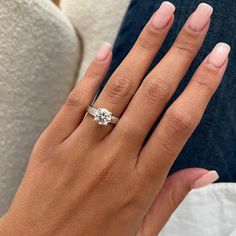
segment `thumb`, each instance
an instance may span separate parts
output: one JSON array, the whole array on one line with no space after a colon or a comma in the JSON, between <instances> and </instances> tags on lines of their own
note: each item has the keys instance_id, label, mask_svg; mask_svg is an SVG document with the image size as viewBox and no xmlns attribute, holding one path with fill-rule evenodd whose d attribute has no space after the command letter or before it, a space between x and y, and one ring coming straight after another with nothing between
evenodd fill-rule
<instances>
[{"instance_id":1,"label":"thumb","mask_svg":"<svg viewBox=\"0 0 236 236\"><path fill-rule=\"evenodd\" d=\"M216 171L209 171L205 169L197 168L188 169L182 170L168 177L161 190L158 194L151 207L144 218L143 223L141 230L137 235L137 236L141 235L146 236L157 235L168 221L170 217L189 192L193 189L200 188L210 184L216 181L219 177Z\"/></svg>"}]
</instances>

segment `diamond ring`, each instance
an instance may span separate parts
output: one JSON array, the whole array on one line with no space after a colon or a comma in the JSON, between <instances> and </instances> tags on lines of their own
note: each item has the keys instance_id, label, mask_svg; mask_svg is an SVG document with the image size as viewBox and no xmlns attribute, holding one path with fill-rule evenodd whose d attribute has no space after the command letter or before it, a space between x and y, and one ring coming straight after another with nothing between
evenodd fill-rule
<instances>
[{"instance_id":1,"label":"diamond ring","mask_svg":"<svg viewBox=\"0 0 236 236\"><path fill-rule=\"evenodd\" d=\"M88 114L89 114L94 117L94 121L98 124L102 126L108 126L110 124L114 124L114 125L118 123L119 119L119 118L113 116L111 112L104 108L97 108L99 109L92 107L94 106L89 106L89 108L87 110Z\"/></svg>"}]
</instances>

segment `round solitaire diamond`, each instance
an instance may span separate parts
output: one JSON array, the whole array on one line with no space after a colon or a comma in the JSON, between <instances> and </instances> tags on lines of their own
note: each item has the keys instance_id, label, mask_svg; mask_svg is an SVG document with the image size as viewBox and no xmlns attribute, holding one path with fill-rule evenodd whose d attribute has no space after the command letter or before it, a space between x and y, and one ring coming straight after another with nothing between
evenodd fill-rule
<instances>
[{"instance_id":1,"label":"round solitaire diamond","mask_svg":"<svg viewBox=\"0 0 236 236\"><path fill-rule=\"evenodd\" d=\"M96 120L96 123L100 125L107 126L112 120L112 113L107 110L108 109L102 108L98 108L98 110L96 112L94 119L95 122Z\"/></svg>"}]
</instances>

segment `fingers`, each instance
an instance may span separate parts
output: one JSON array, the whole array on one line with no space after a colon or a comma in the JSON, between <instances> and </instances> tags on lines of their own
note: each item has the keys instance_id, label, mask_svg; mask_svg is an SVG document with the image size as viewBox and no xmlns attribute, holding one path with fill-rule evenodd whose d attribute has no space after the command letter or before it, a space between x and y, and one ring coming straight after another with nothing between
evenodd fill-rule
<instances>
[{"instance_id":1,"label":"fingers","mask_svg":"<svg viewBox=\"0 0 236 236\"><path fill-rule=\"evenodd\" d=\"M94 105L97 108L101 107L112 111L114 116L120 117L133 95L137 89L147 70L148 69L161 46L173 22L173 13L175 8L172 4L168 2L164 2L145 27L135 44L128 55L119 67L114 73L108 82L103 91L99 97ZM92 117L88 117L88 119L84 122L85 127L90 127L90 129L96 129L100 128L99 132L94 131L97 133L99 139L108 133L112 128L112 126L104 127L100 127L93 121Z\"/></svg>"},{"instance_id":2,"label":"fingers","mask_svg":"<svg viewBox=\"0 0 236 236\"><path fill-rule=\"evenodd\" d=\"M164 175L168 172L171 166L189 138L199 123L208 104L212 96L218 87L224 74L228 61L228 56L231 48L225 43L218 43L211 53L200 66L187 87L177 100L172 104L163 117L161 121L148 142L144 147L140 155L139 161L140 167L145 169L149 173L153 173L158 172Z\"/></svg>"},{"instance_id":3,"label":"fingers","mask_svg":"<svg viewBox=\"0 0 236 236\"><path fill-rule=\"evenodd\" d=\"M50 137L51 142L61 142L71 135L80 123L84 116L88 107L92 102L107 72L111 62L112 54L111 45L105 42L101 47L97 55L96 59L92 62L84 76L77 86L73 89L62 108L52 122L45 132L46 135Z\"/></svg>"},{"instance_id":4,"label":"fingers","mask_svg":"<svg viewBox=\"0 0 236 236\"><path fill-rule=\"evenodd\" d=\"M177 88L199 50L203 42L209 27L210 17L213 11L212 7L206 4L200 4L195 12L190 17L177 38L171 49L163 59L146 78L135 95L128 108L124 114L117 128L130 127L127 131L137 138L136 145L140 146L143 142L147 134ZM137 127L141 127L138 130Z\"/></svg>"},{"instance_id":5,"label":"fingers","mask_svg":"<svg viewBox=\"0 0 236 236\"><path fill-rule=\"evenodd\" d=\"M59 6L60 2L60 0L52 0L55 4Z\"/></svg>"},{"instance_id":6,"label":"fingers","mask_svg":"<svg viewBox=\"0 0 236 236\"><path fill-rule=\"evenodd\" d=\"M161 230L167 222L172 214L184 199L187 195L191 189L203 187L212 183L216 181L219 177L216 171L209 171L204 169L196 168L191 169L186 169L178 172L168 178L157 196L148 212L145 217L143 221L142 230L136 236L141 236L158 235Z\"/></svg>"}]
</instances>

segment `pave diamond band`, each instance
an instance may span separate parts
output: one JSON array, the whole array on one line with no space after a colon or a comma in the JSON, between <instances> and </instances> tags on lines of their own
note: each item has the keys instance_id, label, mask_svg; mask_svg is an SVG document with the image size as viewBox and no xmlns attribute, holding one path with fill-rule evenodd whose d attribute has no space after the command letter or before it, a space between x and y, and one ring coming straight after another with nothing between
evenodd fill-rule
<instances>
[{"instance_id":1,"label":"pave diamond band","mask_svg":"<svg viewBox=\"0 0 236 236\"><path fill-rule=\"evenodd\" d=\"M117 124L119 120L119 118L113 116L111 112L104 108L97 108L99 109L92 107L94 106L89 106L89 108L87 110L88 114L92 115L94 117L94 121L98 124L102 126L108 126L110 124Z\"/></svg>"}]
</instances>

